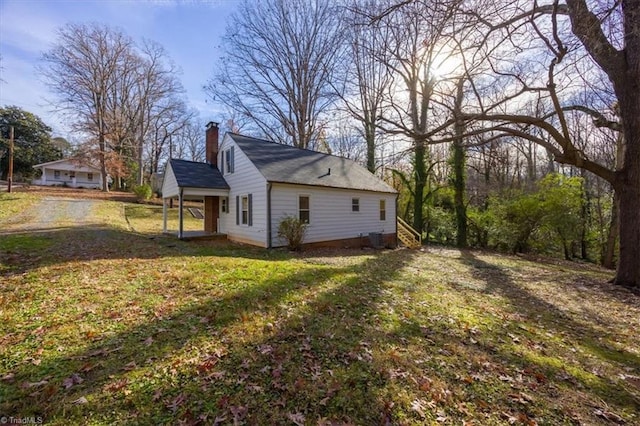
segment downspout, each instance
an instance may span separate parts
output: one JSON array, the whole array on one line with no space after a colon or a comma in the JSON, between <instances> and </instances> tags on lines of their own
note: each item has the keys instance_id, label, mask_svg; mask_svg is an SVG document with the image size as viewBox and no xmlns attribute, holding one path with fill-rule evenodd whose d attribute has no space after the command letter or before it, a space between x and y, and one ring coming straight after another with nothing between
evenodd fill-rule
<instances>
[{"instance_id":1,"label":"downspout","mask_svg":"<svg viewBox=\"0 0 640 426\"><path fill-rule=\"evenodd\" d=\"M181 239L183 238L183 188L180 188L179 193L179 227L178 238Z\"/></svg>"},{"instance_id":2,"label":"downspout","mask_svg":"<svg viewBox=\"0 0 640 426\"><path fill-rule=\"evenodd\" d=\"M272 183L268 182L267 185L267 219L266 217L267 223L267 248L270 249L272 248L272 234L271 211L271 197Z\"/></svg>"}]
</instances>

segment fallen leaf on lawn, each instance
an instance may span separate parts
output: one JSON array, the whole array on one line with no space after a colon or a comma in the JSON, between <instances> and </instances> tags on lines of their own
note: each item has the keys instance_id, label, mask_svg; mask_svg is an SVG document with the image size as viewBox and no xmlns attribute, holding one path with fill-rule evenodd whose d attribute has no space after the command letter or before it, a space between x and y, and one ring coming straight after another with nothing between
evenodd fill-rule
<instances>
[{"instance_id":1,"label":"fallen leaf on lawn","mask_svg":"<svg viewBox=\"0 0 640 426\"><path fill-rule=\"evenodd\" d=\"M226 421L226 417L224 416L216 416L216 417L213 422L213 425L215 426L221 424L222 424Z\"/></svg>"},{"instance_id":2,"label":"fallen leaf on lawn","mask_svg":"<svg viewBox=\"0 0 640 426\"><path fill-rule=\"evenodd\" d=\"M107 391L115 392L125 387L128 383L128 379L124 378L123 379L117 380L113 382L106 385L105 385L104 389Z\"/></svg>"},{"instance_id":3,"label":"fallen leaf on lawn","mask_svg":"<svg viewBox=\"0 0 640 426\"><path fill-rule=\"evenodd\" d=\"M74 373L73 375L63 380L63 385L65 389L69 389L75 385L81 383L85 380L77 374Z\"/></svg>"},{"instance_id":4,"label":"fallen leaf on lawn","mask_svg":"<svg viewBox=\"0 0 640 426\"><path fill-rule=\"evenodd\" d=\"M148 338L144 340L143 344L147 346L153 345L151 344L155 341L154 340L151 336L149 337Z\"/></svg>"},{"instance_id":5,"label":"fallen leaf on lawn","mask_svg":"<svg viewBox=\"0 0 640 426\"><path fill-rule=\"evenodd\" d=\"M0 380L4 381L11 382L14 380L15 376L15 374L13 373L8 373L0 379Z\"/></svg>"},{"instance_id":6,"label":"fallen leaf on lawn","mask_svg":"<svg viewBox=\"0 0 640 426\"><path fill-rule=\"evenodd\" d=\"M136 369L137 367L135 361L131 361L122 368L122 370L127 371L131 371Z\"/></svg>"},{"instance_id":7,"label":"fallen leaf on lawn","mask_svg":"<svg viewBox=\"0 0 640 426\"><path fill-rule=\"evenodd\" d=\"M608 410L604 409L597 409L593 411L595 415L604 419L618 424L622 424L626 423L624 419L618 415Z\"/></svg>"},{"instance_id":8,"label":"fallen leaf on lawn","mask_svg":"<svg viewBox=\"0 0 640 426\"><path fill-rule=\"evenodd\" d=\"M73 401L72 400L72 404L79 405L83 404L87 404L88 402L87 398L83 396L79 398Z\"/></svg>"},{"instance_id":9,"label":"fallen leaf on lawn","mask_svg":"<svg viewBox=\"0 0 640 426\"><path fill-rule=\"evenodd\" d=\"M22 388L27 389L43 386L49 383L48 382L47 380L41 380L43 381L35 382L23 382L21 386Z\"/></svg>"},{"instance_id":10,"label":"fallen leaf on lawn","mask_svg":"<svg viewBox=\"0 0 640 426\"><path fill-rule=\"evenodd\" d=\"M416 412L423 418L427 417L426 416L424 411L425 407L425 401L420 399L415 399L411 404L411 409Z\"/></svg>"},{"instance_id":11,"label":"fallen leaf on lawn","mask_svg":"<svg viewBox=\"0 0 640 426\"><path fill-rule=\"evenodd\" d=\"M287 416L292 422L298 426L304 426L305 420L305 416L301 413L297 412L299 413L288 413Z\"/></svg>"},{"instance_id":12,"label":"fallen leaf on lawn","mask_svg":"<svg viewBox=\"0 0 640 426\"><path fill-rule=\"evenodd\" d=\"M181 405L183 405L186 400L186 396L182 393L181 393L171 400L166 406L169 409L174 413L176 412Z\"/></svg>"},{"instance_id":13,"label":"fallen leaf on lawn","mask_svg":"<svg viewBox=\"0 0 640 426\"><path fill-rule=\"evenodd\" d=\"M44 326L41 326L32 331L32 334L36 335L40 335L44 333L45 331L45 330Z\"/></svg>"},{"instance_id":14,"label":"fallen leaf on lawn","mask_svg":"<svg viewBox=\"0 0 640 426\"><path fill-rule=\"evenodd\" d=\"M248 412L248 408L244 406L231 406L230 409L234 419L234 424L238 423L246 416Z\"/></svg>"},{"instance_id":15,"label":"fallen leaf on lawn","mask_svg":"<svg viewBox=\"0 0 640 426\"><path fill-rule=\"evenodd\" d=\"M94 369L96 366L95 364L87 363L85 363L79 370L80 372L84 372L85 373L90 371Z\"/></svg>"}]
</instances>

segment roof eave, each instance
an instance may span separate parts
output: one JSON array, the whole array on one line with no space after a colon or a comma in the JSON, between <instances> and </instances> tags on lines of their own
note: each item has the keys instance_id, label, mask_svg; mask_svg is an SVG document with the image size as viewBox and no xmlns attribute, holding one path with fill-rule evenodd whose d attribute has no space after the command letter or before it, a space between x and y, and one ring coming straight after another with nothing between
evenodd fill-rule
<instances>
[{"instance_id":1,"label":"roof eave","mask_svg":"<svg viewBox=\"0 0 640 426\"><path fill-rule=\"evenodd\" d=\"M396 194L400 193L397 190L389 191L376 190L372 189L368 189L349 187L341 187L337 186L325 185L306 183L302 183L286 181L275 180L271 179L267 179L268 184L269 183L295 185L315 187L321 188L336 189L346 190L361 191L390 194Z\"/></svg>"}]
</instances>

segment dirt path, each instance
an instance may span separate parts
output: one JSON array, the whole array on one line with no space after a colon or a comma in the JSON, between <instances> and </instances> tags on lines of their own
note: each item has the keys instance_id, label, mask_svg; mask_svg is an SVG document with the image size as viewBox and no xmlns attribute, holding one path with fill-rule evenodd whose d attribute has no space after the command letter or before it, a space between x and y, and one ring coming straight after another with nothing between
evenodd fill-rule
<instances>
[{"instance_id":1,"label":"dirt path","mask_svg":"<svg viewBox=\"0 0 640 426\"><path fill-rule=\"evenodd\" d=\"M100 201L92 199L81 199L50 197L44 197L31 209L23 212L8 223L0 233L4 231L10 232L23 231L44 231L62 227L69 227L89 225L95 223L93 215L93 209Z\"/></svg>"}]
</instances>

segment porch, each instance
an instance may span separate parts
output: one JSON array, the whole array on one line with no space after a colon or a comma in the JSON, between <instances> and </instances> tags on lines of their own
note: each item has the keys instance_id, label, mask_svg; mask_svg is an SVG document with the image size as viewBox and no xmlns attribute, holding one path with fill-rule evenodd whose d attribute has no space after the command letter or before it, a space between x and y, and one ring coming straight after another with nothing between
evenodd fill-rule
<instances>
[{"instance_id":1,"label":"porch","mask_svg":"<svg viewBox=\"0 0 640 426\"><path fill-rule=\"evenodd\" d=\"M168 204L177 199L178 205L178 230L177 235L179 239L188 239L217 238L222 235L219 220L219 215L222 203L228 202L229 187L218 169L210 164L183 160L171 159L168 164L165 173L162 187L163 207L163 232L168 234L167 219ZM200 201L204 207L203 227L202 231L185 230L184 226L185 208L185 201Z\"/></svg>"}]
</instances>

